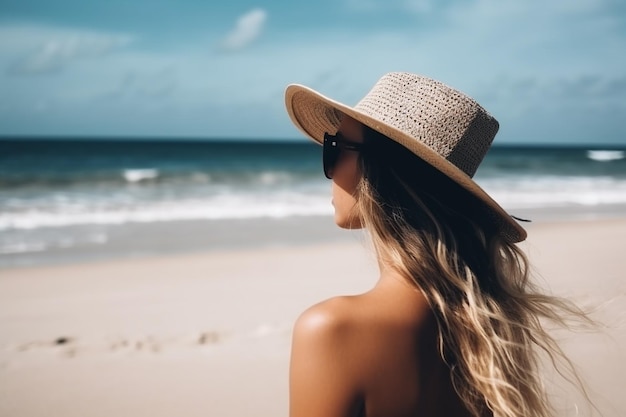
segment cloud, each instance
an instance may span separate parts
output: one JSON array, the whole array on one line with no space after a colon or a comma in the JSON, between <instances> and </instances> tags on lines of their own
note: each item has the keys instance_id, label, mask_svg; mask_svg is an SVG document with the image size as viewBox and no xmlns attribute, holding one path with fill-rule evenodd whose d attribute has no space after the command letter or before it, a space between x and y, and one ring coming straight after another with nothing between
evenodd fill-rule
<instances>
[{"instance_id":1,"label":"cloud","mask_svg":"<svg viewBox=\"0 0 626 417\"><path fill-rule=\"evenodd\" d=\"M236 25L231 32L227 34L220 44L221 49L227 51L235 51L240 50L248 46L259 38L264 28L265 23L267 19L267 13L261 9L254 9L240 17L237 21Z\"/></svg>"},{"instance_id":2,"label":"cloud","mask_svg":"<svg viewBox=\"0 0 626 417\"><path fill-rule=\"evenodd\" d=\"M12 38L24 40L22 45L16 45L14 53L16 57L7 69L10 75L31 75L51 73L59 71L78 60L99 57L108 54L117 49L125 46L133 41L132 36L75 30L69 30L33 28L29 32L29 28L13 28L13 30L5 28L2 32L15 32L14 34L23 38L16 37Z\"/></svg>"}]
</instances>

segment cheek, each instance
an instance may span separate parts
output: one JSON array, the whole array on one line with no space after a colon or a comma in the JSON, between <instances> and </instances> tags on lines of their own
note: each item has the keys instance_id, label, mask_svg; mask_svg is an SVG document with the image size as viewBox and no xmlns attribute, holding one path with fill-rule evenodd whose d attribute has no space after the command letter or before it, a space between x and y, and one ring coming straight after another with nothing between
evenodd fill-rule
<instances>
[{"instance_id":1,"label":"cheek","mask_svg":"<svg viewBox=\"0 0 626 417\"><path fill-rule=\"evenodd\" d=\"M333 181L332 189L333 203L335 214L335 222L339 227L349 229L356 229L361 228L361 221L360 221L356 206L357 201L354 196L354 192L357 182L348 187L339 184Z\"/></svg>"},{"instance_id":2,"label":"cheek","mask_svg":"<svg viewBox=\"0 0 626 417\"><path fill-rule=\"evenodd\" d=\"M360 227L360 223L356 214L356 200L353 195L349 193L333 182L333 189L332 189L335 222L339 227L349 229L358 228Z\"/></svg>"},{"instance_id":3,"label":"cheek","mask_svg":"<svg viewBox=\"0 0 626 417\"><path fill-rule=\"evenodd\" d=\"M360 178L357 154L355 153L350 153L348 154L342 154L338 160L333 171L333 183L334 187L338 188L347 194L352 195L354 194Z\"/></svg>"},{"instance_id":4,"label":"cheek","mask_svg":"<svg viewBox=\"0 0 626 417\"><path fill-rule=\"evenodd\" d=\"M336 209L344 209L348 207L352 207L356 203L356 199L354 198L353 194L349 192L344 188L338 185L337 183L333 182L332 187L332 191L333 203Z\"/></svg>"}]
</instances>

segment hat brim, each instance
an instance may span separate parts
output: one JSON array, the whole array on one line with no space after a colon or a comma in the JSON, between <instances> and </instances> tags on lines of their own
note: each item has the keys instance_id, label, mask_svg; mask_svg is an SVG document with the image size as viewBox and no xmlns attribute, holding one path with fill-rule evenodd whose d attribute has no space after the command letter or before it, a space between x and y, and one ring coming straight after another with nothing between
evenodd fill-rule
<instances>
[{"instance_id":1,"label":"hat brim","mask_svg":"<svg viewBox=\"0 0 626 417\"><path fill-rule=\"evenodd\" d=\"M416 140L409 135L385 123L346 105L325 96L308 87L296 84L292 84L287 87L285 95L286 108L291 119L295 126L307 136L319 144L323 143L324 133L335 133L339 127L341 120L341 114L347 115L374 130L397 142L466 190L481 202L487 210L487 214L505 238L512 242L519 242L526 239L527 233L518 223L469 176L429 147Z\"/></svg>"}]
</instances>

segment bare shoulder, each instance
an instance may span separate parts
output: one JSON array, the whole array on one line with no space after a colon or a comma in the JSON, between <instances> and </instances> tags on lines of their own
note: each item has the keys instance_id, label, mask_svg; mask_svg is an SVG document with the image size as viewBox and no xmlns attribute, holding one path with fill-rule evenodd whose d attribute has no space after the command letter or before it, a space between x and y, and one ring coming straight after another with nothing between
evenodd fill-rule
<instances>
[{"instance_id":1,"label":"bare shoulder","mask_svg":"<svg viewBox=\"0 0 626 417\"><path fill-rule=\"evenodd\" d=\"M319 360L350 376L363 380L368 370L361 366L350 368L354 364L380 362L381 358L389 357L389 353L397 350L399 345L404 344L408 351L416 342L415 337L422 333L414 309L408 310L397 304L391 305L392 301L385 300L371 293L359 295L335 297L314 305L303 312L296 321L293 332L292 358L306 357L308 362L314 359Z\"/></svg>"},{"instance_id":2,"label":"bare shoulder","mask_svg":"<svg viewBox=\"0 0 626 417\"><path fill-rule=\"evenodd\" d=\"M364 342L372 343L371 348L381 345L386 341L392 343L404 334L413 337L432 324L431 309L420 295L403 301L401 297L391 297L387 294L380 295L374 291L359 295L335 297L314 305L303 312L295 323L294 332L294 338L310 338L319 343L339 344L345 349L353 342L360 348Z\"/></svg>"},{"instance_id":3,"label":"bare shoulder","mask_svg":"<svg viewBox=\"0 0 626 417\"><path fill-rule=\"evenodd\" d=\"M357 299L361 296L339 296L325 300L310 307L301 314L296 323L310 324L315 325L326 323L327 324L336 324L351 319L351 308L358 303Z\"/></svg>"},{"instance_id":4,"label":"bare shoulder","mask_svg":"<svg viewBox=\"0 0 626 417\"><path fill-rule=\"evenodd\" d=\"M357 362L350 359L355 352L354 333L354 318L350 308L353 301L350 297L337 297L312 306L301 314L294 327L290 369L290 417L316 417L322 415L331 417L353 415L352 411L358 401L362 386L362 379Z\"/></svg>"},{"instance_id":5,"label":"bare shoulder","mask_svg":"<svg viewBox=\"0 0 626 417\"><path fill-rule=\"evenodd\" d=\"M332 298L310 307L299 316L294 328L290 373L290 417L345 416L354 415L357 408L368 398L370 406L395 411L388 415L412 415L427 395L420 397L423 381L429 381L428 386L441 382L444 369L438 360L435 323L426 304L418 297L397 292L371 291L362 295ZM386 397L385 403L378 403L372 399Z\"/></svg>"},{"instance_id":6,"label":"bare shoulder","mask_svg":"<svg viewBox=\"0 0 626 417\"><path fill-rule=\"evenodd\" d=\"M335 297L314 305L303 312L296 321L294 328L294 339L307 339L308 343L312 339L317 344L345 342L345 339L350 337L351 331L358 323L358 318L354 311L355 304L358 304L358 296L343 296L341 297Z\"/></svg>"}]
</instances>

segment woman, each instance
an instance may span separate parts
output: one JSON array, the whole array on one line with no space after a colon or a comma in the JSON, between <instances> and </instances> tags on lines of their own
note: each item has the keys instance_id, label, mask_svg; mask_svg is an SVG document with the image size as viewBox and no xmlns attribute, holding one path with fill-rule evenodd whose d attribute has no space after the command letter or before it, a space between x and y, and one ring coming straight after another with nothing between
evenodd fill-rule
<instances>
[{"instance_id":1,"label":"woman","mask_svg":"<svg viewBox=\"0 0 626 417\"><path fill-rule=\"evenodd\" d=\"M543 317L562 323L561 312L585 317L579 310L563 301L539 293L530 282L526 257L514 243L524 240L527 232L471 179L498 130L498 122L473 99L435 80L408 73L387 73L354 108L333 101L304 86L290 85L286 92L286 106L293 123L308 136L323 144L324 173L331 180L336 225L347 229L365 228L371 237L380 268L380 277L374 288L361 295L334 298L311 307L300 316L294 329L290 375L290 417L397 416L485 416L536 417L553 415L538 373L538 351L544 351L554 358L568 361L538 321Z\"/></svg>"}]
</instances>

